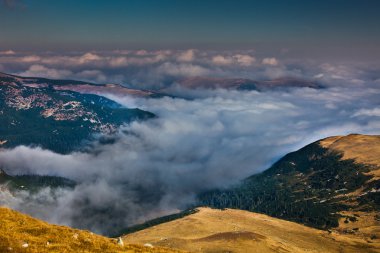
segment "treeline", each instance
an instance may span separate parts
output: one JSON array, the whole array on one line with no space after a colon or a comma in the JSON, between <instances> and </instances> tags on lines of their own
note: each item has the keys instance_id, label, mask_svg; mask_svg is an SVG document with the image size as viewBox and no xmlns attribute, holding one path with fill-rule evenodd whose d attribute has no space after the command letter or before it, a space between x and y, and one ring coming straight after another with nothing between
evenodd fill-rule
<instances>
[{"instance_id":1,"label":"treeline","mask_svg":"<svg viewBox=\"0 0 380 253\"><path fill-rule=\"evenodd\" d=\"M365 207L378 210L378 197L366 200L370 195L366 196L356 207L347 205L348 197L343 196L344 193L352 192L365 185L363 184L372 177L363 173L368 172L369 167L355 163L351 160L341 160L341 154L331 152L323 148L317 143L313 143L295 152L288 154L277 162L268 170L260 174L249 177L239 185L225 190L213 190L199 195L199 204L217 208L233 208L247 210L266 214L276 217L300 223L320 229L325 229L338 226L338 220L340 216L337 212L351 208L359 208ZM370 189L370 184L366 187Z\"/></svg>"}]
</instances>

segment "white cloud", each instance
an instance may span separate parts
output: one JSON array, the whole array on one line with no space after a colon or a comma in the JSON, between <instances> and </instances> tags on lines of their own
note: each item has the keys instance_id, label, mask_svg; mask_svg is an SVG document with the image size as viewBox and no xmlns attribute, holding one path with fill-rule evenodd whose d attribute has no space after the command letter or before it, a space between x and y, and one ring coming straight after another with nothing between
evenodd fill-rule
<instances>
[{"instance_id":1,"label":"white cloud","mask_svg":"<svg viewBox=\"0 0 380 253\"><path fill-rule=\"evenodd\" d=\"M41 60L41 58L40 57L35 55L30 55L32 56L25 56L20 59L21 62L31 63L33 62L37 62Z\"/></svg>"},{"instance_id":2,"label":"white cloud","mask_svg":"<svg viewBox=\"0 0 380 253\"><path fill-rule=\"evenodd\" d=\"M195 54L195 50L191 49L186 51L185 51L179 54L178 58L177 59L178 61L185 62L190 62L194 60Z\"/></svg>"},{"instance_id":3,"label":"white cloud","mask_svg":"<svg viewBox=\"0 0 380 253\"><path fill-rule=\"evenodd\" d=\"M229 65L233 63L233 59L229 57L225 57L221 55L217 55L212 58L212 62L217 65Z\"/></svg>"},{"instance_id":4,"label":"white cloud","mask_svg":"<svg viewBox=\"0 0 380 253\"><path fill-rule=\"evenodd\" d=\"M271 58L265 58L262 60L262 64L266 65L277 66L279 63L277 59L273 57Z\"/></svg>"},{"instance_id":5,"label":"white cloud","mask_svg":"<svg viewBox=\"0 0 380 253\"><path fill-rule=\"evenodd\" d=\"M178 64L170 63L166 62L158 67L157 69L157 73L162 74L184 77L203 76L208 74L209 73L208 69L205 68L197 65L191 64L186 63L185 65L184 63Z\"/></svg>"},{"instance_id":6,"label":"white cloud","mask_svg":"<svg viewBox=\"0 0 380 253\"><path fill-rule=\"evenodd\" d=\"M98 61L102 59L103 58L98 55L93 53L87 53L85 54L80 57L79 56L78 62L82 64L88 62L94 61Z\"/></svg>"},{"instance_id":7,"label":"white cloud","mask_svg":"<svg viewBox=\"0 0 380 253\"><path fill-rule=\"evenodd\" d=\"M234 58L238 64L240 64L242 66L251 66L256 60L255 58L249 55L246 55L238 54L234 56Z\"/></svg>"},{"instance_id":8,"label":"white cloud","mask_svg":"<svg viewBox=\"0 0 380 253\"><path fill-rule=\"evenodd\" d=\"M7 50L5 51L0 51L0 55L12 55L16 54L16 52L12 50Z\"/></svg>"},{"instance_id":9,"label":"white cloud","mask_svg":"<svg viewBox=\"0 0 380 253\"><path fill-rule=\"evenodd\" d=\"M372 117L380 117L380 107L375 107L377 108L367 109L362 109L358 111L353 114L353 117L365 116Z\"/></svg>"},{"instance_id":10,"label":"white cloud","mask_svg":"<svg viewBox=\"0 0 380 253\"><path fill-rule=\"evenodd\" d=\"M48 68L42 65L32 65L27 71L19 73L21 74L19 75L30 77L48 77L54 79L64 79L72 75L72 72L67 70L60 70Z\"/></svg>"},{"instance_id":11,"label":"white cloud","mask_svg":"<svg viewBox=\"0 0 380 253\"><path fill-rule=\"evenodd\" d=\"M244 67L250 66L254 63L256 59L253 57L249 55L240 54L236 54L236 55L229 56L217 55L212 57L212 62L217 65L235 65L246 66Z\"/></svg>"}]
</instances>

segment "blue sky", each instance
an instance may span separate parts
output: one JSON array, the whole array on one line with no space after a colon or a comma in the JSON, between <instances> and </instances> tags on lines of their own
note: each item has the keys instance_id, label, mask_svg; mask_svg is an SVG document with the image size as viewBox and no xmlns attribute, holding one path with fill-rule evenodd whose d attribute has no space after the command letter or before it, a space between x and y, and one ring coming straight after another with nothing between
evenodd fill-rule
<instances>
[{"instance_id":1,"label":"blue sky","mask_svg":"<svg viewBox=\"0 0 380 253\"><path fill-rule=\"evenodd\" d=\"M380 1L372 0L351 0L301 1L297 0L281 1L263 1L194 0L190 1L172 0L115 0L111 1L101 0L39 0L9 1L16 3L2 6L0 10L0 49L35 50L71 50L94 49L106 50L120 48L124 49L185 48L228 49L257 48L268 51L286 48L297 48L300 54L311 50L318 54L318 49L323 48L327 53L336 52L346 53L356 51L360 54L372 55L380 42L380 17L378 13Z\"/></svg>"}]
</instances>

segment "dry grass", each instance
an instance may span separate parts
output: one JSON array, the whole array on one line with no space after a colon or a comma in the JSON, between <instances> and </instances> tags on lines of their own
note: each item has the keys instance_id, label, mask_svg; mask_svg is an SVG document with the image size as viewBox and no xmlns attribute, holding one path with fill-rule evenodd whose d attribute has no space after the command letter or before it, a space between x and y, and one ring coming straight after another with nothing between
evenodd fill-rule
<instances>
[{"instance_id":1,"label":"dry grass","mask_svg":"<svg viewBox=\"0 0 380 253\"><path fill-rule=\"evenodd\" d=\"M58 252L62 253L69 252L112 252L116 253L121 252L135 253L140 252L159 252L163 253L180 252L175 250L160 248L152 248L135 245L129 245L121 246L117 244L116 240L94 234L88 231L78 230L63 226L52 225L47 223L30 217L9 209L0 207L0 252L31 252L35 253L52 252ZM23 247L26 243L28 247Z\"/></svg>"},{"instance_id":2,"label":"dry grass","mask_svg":"<svg viewBox=\"0 0 380 253\"><path fill-rule=\"evenodd\" d=\"M262 253L271 252L375 252L380 252L380 240L374 240L370 242L351 235L344 235L333 232L332 234L294 223L247 211L226 209L224 211L206 208L200 208L200 211L184 218L166 223L124 236L124 241L131 243L151 243L152 245L169 247L196 252L205 252L209 253L224 252L258 252Z\"/></svg>"},{"instance_id":3,"label":"dry grass","mask_svg":"<svg viewBox=\"0 0 380 253\"><path fill-rule=\"evenodd\" d=\"M380 179L380 136L376 135L364 135L353 134L346 136L339 136L327 138L321 141L320 142L321 146L339 152L343 153L342 159L354 159L358 163L373 165L373 168L369 174L375 176L375 180Z\"/></svg>"}]
</instances>

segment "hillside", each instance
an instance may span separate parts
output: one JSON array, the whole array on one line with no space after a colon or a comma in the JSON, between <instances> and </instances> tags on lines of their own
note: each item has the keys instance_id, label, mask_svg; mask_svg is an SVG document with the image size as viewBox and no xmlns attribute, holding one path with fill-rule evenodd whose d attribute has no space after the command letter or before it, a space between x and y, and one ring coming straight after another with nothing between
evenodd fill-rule
<instances>
[{"instance_id":1,"label":"hillside","mask_svg":"<svg viewBox=\"0 0 380 253\"><path fill-rule=\"evenodd\" d=\"M33 78L24 78L0 73L0 119L1 123L0 130L0 148L11 148L20 145L37 145L61 153L68 153L81 147L84 141L91 139L94 134L99 133L107 134L114 133L120 125L136 120L142 120L155 116L151 113L134 108L125 108L111 100L98 95L84 94L64 88L68 85L79 88L83 85L90 85L78 81L56 80ZM96 89L97 85L91 85Z\"/></svg>"},{"instance_id":2,"label":"hillside","mask_svg":"<svg viewBox=\"0 0 380 253\"><path fill-rule=\"evenodd\" d=\"M19 191L27 191L32 193L37 191L43 188L48 187L52 189L55 188L74 188L77 184L73 181L65 178L53 176L29 175L20 175L12 176L7 174L4 170L0 168L0 192L5 192L3 191L9 192L13 194Z\"/></svg>"},{"instance_id":3,"label":"hillside","mask_svg":"<svg viewBox=\"0 0 380 253\"><path fill-rule=\"evenodd\" d=\"M243 252L261 253L272 252L375 252L380 252L380 241L369 243L365 240L351 235L342 235L334 232L330 234L328 232L315 229L287 221L270 217L266 215L231 209L223 210L218 210L206 208L200 208L198 212L182 218L127 235L123 237L124 241L130 243L151 244L155 246L162 246L186 250L193 252L203 252L207 253L226 252L236 253Z\"/></svg>"},{"instance_id":4,"label":"hillside","mask_svg":"<svg viewBox=\"0 0 380 253\"><path fill-rule=\"evenodd\" d=\"M379 136L348 135L350 136L328 138L311 144L297 151L284 156L269 169L260 174L254 175L244 180L241 184L228 189L221 189L208 192L199 196L200 204L217 208L234 208L267 214L271 216L296 222L320 229L332 229L340 233L352 234L370 241L380 241L380 194L379 167L380 147Z\"/></svg>"},{"instance_id":5,"label":"hillside","mask_svg":"<svg viewBox=\"0 0 380 253\"><path fill-rule=\"evenodd\" d=\"M125 244L122 246L118 244L116 239L112 239L94 234L88 231L78 230L63 226L52 225L47 223L30 217L7 208L0 207L0 252L33 252L37 253L50 252L96 252L103 253L110 252L114 253L118 252L139 253L145 252L170 253L180 252L180 251L162 248L153 247L150 245L144 246Z\"/></svg>"},{"instance_id":6,"label":"hillside","mask_svg":"<svg viewBox=\"0 0 380 253\"><path fill-rule=\"evenodd\" d=\"M179 86L190 89L216 89L220 88L227 89L248 90L265 91L276 89L293 88L299 88L306 87L316 89L320 89L324 87L322 85L314 81L295 78L280 78L272 80L254 80L242 78L222 78L200 77L191 77L178 80L176 82Z\"/></svg>"}]
</instances>

